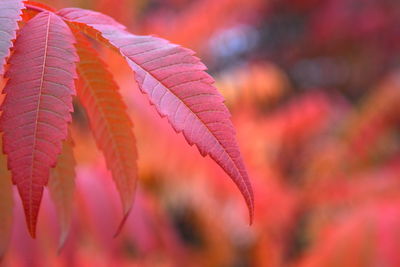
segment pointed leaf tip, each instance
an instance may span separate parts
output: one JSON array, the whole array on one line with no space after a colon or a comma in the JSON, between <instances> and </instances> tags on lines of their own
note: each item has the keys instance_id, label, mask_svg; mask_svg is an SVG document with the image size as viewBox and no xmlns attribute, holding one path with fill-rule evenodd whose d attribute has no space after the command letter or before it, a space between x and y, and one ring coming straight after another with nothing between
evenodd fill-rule
<instances>
[{"instance_id":1,"label":"pointed leaf tip","mask_svg":"<svg viewBox=\"0 0 400 267\"><path fill-rule=\"evenodd\" d=\"M28 228L29 233L32 238L32 239L36 239L36 225L33 225Z\"/></svg>"},{"instance_id":2,"label":"pointed leaf tip","mask_svg":"<svg viewBox=\"0 0 400 267\"><path fill-rule=\"evenodd\" d=\"M57 254L60 255L64 247L69 234L69 231L62 231L60 236L57 250Z\"/></svg>"},{"instance_id":3,"label":"pointed leaf tip","mask_svg":"<svg viewBox=\"0 0 400 267\"><path fill-rule=\"evenodd\" d=\"M117 228L117 229L113 237L115 238L119 235L123 228L129 216L131 210L129 209L130 210L126 211L118 227Z\"/></svg>"},{"instance_id":4,"label":"pointed leaf tip","mask_svg":"<svg viewBox=\"0 0 400 267\"><path fill-rule=\"evenodd\" d=\"M36 228L41 201L42 200L43 188L35 188L35 190L29 190L29 182L24 183L20 183L17 185L19 194L21 198L25 215L27 229L31 237L34 239L36 238ZM29 197L29 191L31 191L31 195Z\"/></svg>"}]
</instances>

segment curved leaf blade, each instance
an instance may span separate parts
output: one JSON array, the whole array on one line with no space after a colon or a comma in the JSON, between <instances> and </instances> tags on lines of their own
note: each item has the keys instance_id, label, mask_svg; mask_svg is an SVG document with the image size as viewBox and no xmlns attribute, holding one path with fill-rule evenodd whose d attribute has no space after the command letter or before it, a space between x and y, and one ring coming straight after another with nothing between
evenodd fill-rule
<instances>
[{"instance_id":1,"label":"curved leaf blade","mask_svg":"<svg viewBox=\"0 0 400 267\"><path fill-rule=\"evenodd\" d=\"M73 152L73 141L71 135L69 134L67 139L63 142L62 151L57 160L57 164L51 171L48 186L50 194L57 211L60 223L61 233L59 241L59 251L61 250L68 236L70 226L73 203L73 198L75 190L75 175L76 177L75 169L76 163Z\"/></svg>"},{"instance_id":2,"label":"curved leaf blade","mask_svg":"<svg viewBox=\"0 0 400 267\"><path fill-rule=\"evenodd\" d=\"M119 89L111 74L107 69L106 65L99 57L97 53L83 35L78 32L74 33L77 41L76 48L80 60L77 66L78 72L82 86L78 87L77 94L80 101L84 107L87 113L92 131L99 149L103 152L108 168L111 172L122 202L124 215L124 219L118 229L117 235L122 226L131 209L136 187L138 174L137 163L137 153L135 137L132 129L133 125L127 113L126 108L121 96L118 91Z\"/></svg>"},{"instance_id":3,"label":"curved leaf blade","mask_svg":"<svg viewBox=\"0 0 400 267\"><path fill-rule=\"evenodd\" d=\"M11 176L6 166L6 157L0 152L0 263L9 244L11 236L12 229L13 211L13 194L12 187ZM0 139L0 147L2 142Z\"/></svg>"},{"instance_id":4,"label":"curved leaf blade","mask_svg":"<svg viewBox=\"0 0 400 267\"><path fill-rule=\"evenodd\" d=\"M73 46L74 38L69 28L62 19L53 13L42 12L27 23L20 31L15 44L15 52L10 59L10 68L6 74L9 79L3 91L6 95L1 108L3 112L0 119L0 127L3 134L3 148L8 157L8 167L11 171L13 183L17 185L23 204L28 228L31 235L35 237L37 218L42 196L43 186L47 184L50 168L55 165L58 155L61 151L62 141L67 137L67 124L71 121L72 103L72 95L74 94L75 64L77 57Z\"/></svg>"},{"instance_id":5,"label":"curved leaf blade","mask_svg":"<svg viewBox=\"0 0 400 267\"><path fill-rule=\"evenodd\" d=\"M161 116L167 116L170 123L177 132L182 132L189 144L195 144L203 156L208 155L221 166L226 173L232 178L242 193L249 209L251 222L253 215L253 193L246 169L237 144L234 128L230 120L230 114L223 102L223 98L212 84L214 80L205 72L206 68L197 57L193 56L195 52L170 43L163 39L150 36L139 36L128 33L123 26L114 21L109 17L96 12L74 8L68 8L58 11L60 15L92 37L96 38L119 51L125 58L135 73L136 80L142 92L146 94Z\"/></svg>"},{"instance_id":6,"label":"curved leaf blade","mask_svg":"<svg viewBox=\"0 0 400 267\"><path fill-rule=\"evenodd\" d=\"M22 11L21 11L24 7L22 0L2 0L0 3L0 38L3 42L0 42L0 75L4 75L4 67L7 58L10 54L10 49L13 45L12 41L16 39L16 32L18 28L18 23L21 19Z\"/></svg>"}]
</instances>

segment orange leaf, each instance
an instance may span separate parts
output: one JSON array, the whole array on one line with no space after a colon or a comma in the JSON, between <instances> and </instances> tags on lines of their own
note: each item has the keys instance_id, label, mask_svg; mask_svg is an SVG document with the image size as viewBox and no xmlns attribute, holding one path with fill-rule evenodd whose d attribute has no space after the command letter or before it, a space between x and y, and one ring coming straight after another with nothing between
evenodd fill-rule
<instances>
[{"instance_id":1,"label":"orange leaf","mask_svg":"<svg viewBox=\"0 0 400 267\"><path fill-rule=\"evenodd\" d=\"M111 170L114 181L120 194L124 212L124 219L119 227L119 231L131 208L136 186L137 176L137 158L136 143L132 128L132 123L126 111L126 107L118 91L118 86L109 72L104 62L101 61L97 53L81 33L74 33L78 42L76 46L80 61L77 66L79 75L82 82L82 86L78 87L78 98L86 109L90 124L98 147L104 154L107 166Z\"/></svg>"}]
</instances>

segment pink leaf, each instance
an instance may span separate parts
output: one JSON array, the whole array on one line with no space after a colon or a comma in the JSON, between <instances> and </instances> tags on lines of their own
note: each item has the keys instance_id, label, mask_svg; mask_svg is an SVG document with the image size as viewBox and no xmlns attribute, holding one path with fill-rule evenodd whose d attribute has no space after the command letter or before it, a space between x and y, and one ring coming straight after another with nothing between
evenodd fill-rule
<instances>
[{"instance_id":1,"label":"pink leaf","mask_svg":"<svg viewBox=\"0 0 400 267\"><path fill-rule=\"evenodd\" d=\"M154 105L161 116L167 116L170 123L177 132L182 132L189 144L195 144L203 156L210 155L234 181L242 193L248 205L251 221L253 214L253 193L243 161L237 144L234 128L230 120L230 114L223 102L223 98L213 85L214 79L205 72L206 68L197 57L193 56L194 52L188 49L170 43L163 39L150 36L138 36L125 31L124 27L107 16L96 12L74 8L68 8L58 11L60 15L92 37L96 38L119 51L125 58L135 73L136 80L142 92L149 97L150 103Z\"/></svg>"}]
</instances>

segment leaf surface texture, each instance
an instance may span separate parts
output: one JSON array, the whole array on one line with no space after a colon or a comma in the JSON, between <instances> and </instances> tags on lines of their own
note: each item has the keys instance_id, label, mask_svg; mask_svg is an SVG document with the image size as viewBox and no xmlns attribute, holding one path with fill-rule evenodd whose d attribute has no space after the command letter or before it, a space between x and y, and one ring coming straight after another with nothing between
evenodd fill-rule
<instances>
[{"instance_id":1,"label":"leaf surface texture","mask_svg":"<svg viewBox=\"0 0 400 267\"><path fill-rule=\"evenodd\" d=\"M131 208L137 180L137 152L135 138L132 128L132 123L127 113L125 105L119 92L118 86L106 66L97 53L83 35L77 32L75 34L77 41L76 47L80 60L77 67L81 83L77 91L79 99L87 113L92 131L94 135L97 145L104 155L108 168L111 170L114 181L119 192L123 206L125 217L128 214Z\"/></svg>"},{"instance_id":2,"label":"leaf surface texture","mask_svg":"<svg viewBox=\"0 0 400 267\"><path fill-rule=\"evenodd\" d=\"M210 155L235 182L245 198L250 214L250 220L252 220L253 210L253 193L243 161L237 144L234 128L230 120L230 114L223 102L223 98L212 84L214 80L205 72L206 68L197 57L193 56L195 52L170 43L163 39L150 36L138 36L125 31L124 27L107 16L96 12L74 8L61 9L58 14L90 36L99 40L114 48L123 55L132 69L135 73L136 80L142 92L146 94L161 116L167 116L170 123L177 132L182 132L189 144L195 144L203 156Z\"/></svg>"},{"instance_id":3,"label":"leaf surface texture","mask_svg":"<svg viewBox=\"0 0 400 267\"><path fill-rule=\"evenodd\" d=\"M72 102L72 96L75 92L74 86L75 72L75 63L78 59L73 46L74 38L69 28L62 19L53 13L42 12L26 23L20 31L15 42L15 51L10 60L10 67L6 75L9 79L4 89L6 96L1 108L3 112L0 121L0 127L3 134L3 148L8 157L8 167L11 171L13 183L17 185L23 204L28 228L34 238L39 209L44 185L48 182L50 168L55 165L58 155L61 151L62 141L66 139L68 122L71 122Z\"/></svg>"},{"instance_id":4,"label":"leaf surface texture","mask_svg":"<svg viewBox=\"0 0 400 267\"><path fill-rule=\"evenodd\" d=\"M0 0L0 40L1 38L0 47L0 75L4 75L4 67L7 58L10 54L10 49L14 43L12 42L16 37L16 32L18 28L18 23L21 19L22 10L24 7L22 1L18 0Z\"/></svg>"}]
</instances>

